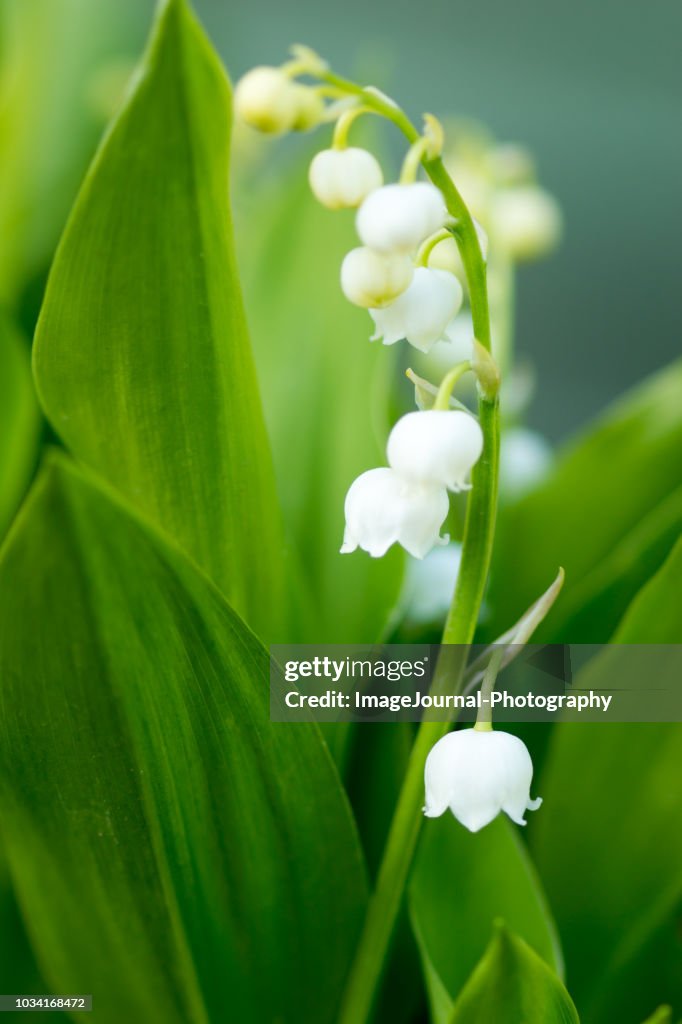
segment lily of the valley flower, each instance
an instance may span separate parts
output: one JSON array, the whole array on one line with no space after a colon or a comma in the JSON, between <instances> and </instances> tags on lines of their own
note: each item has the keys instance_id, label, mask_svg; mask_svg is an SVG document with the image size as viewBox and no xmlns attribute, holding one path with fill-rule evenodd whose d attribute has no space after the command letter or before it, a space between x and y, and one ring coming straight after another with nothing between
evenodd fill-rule
<instances>
[{"instance_id":1,"label":"lily of the valley flower","mask_svg":"<svg viewBox=\"0 0 682 1024\"><path fill-rule=\"evenodd\" d=\"M440 529L447 516L449 505L447 493L444 487L407 481L390 468L377 468L365 472L354 481L348 492L345 503L346 526L341 553L349 553L360 547L374 557L382 557L394 543L399 543L413 556L421 559L437 544L447 542L447 538L440 538Z\"/></svg>"},{"instance_id":2,"label":"lily of the valley flower","mask_svg":"<svg viewBox=\"0 0 682 1024\"><path fill-rule=\"evenodd\" d=\"M320 203L330 209L352 208L360 205L370 193L382 186L383 178L381 167L373 154L362 148L349 147L342 149L329 149L318 152L311 162L309 173L309 180L313 193Z\"/></svg>"},{"instance_id":3,"label":"lily of the valley flower","mask_svg":"<svg viewBox=\"0 0 682 1024\"><path fill-rule=\"evenodd\" d=\"M524 815L527 810L537 810L542 800L530 798L533 765L525 744L517 737L505 732L472 728L450 733L437 742L428 755L425 767L426 804L423 813L428 817L440 817L448 807L457 819L472 832L477 832L503 811L517 824L526 825Z\"/></svg>"},{"instance_id":4,"label":"lily of the valley flower","mask_svg":"<svg viewBox=\"0 0 682 1024\"><path fill-rule=\"evenodd\" d=\"M324 109L324 103L319 94L309 87L291 80L279 67L258 66L246 73L237 84L234 93L234 107L236 115L252 127L262 132L276 134L293 130L304 131L317 124Z\"/></svg>"},{"instance_id":5,"label":"lily of the valley flower","mask_svg":"<svg viewBox=\"0 0 682 1024\"><path fill-rule=\"evenodd\" d=\"M491 211L491 222L495 240L508 254L512 259L520 261L536 259L551 251L558 243L561 235L562 223L561 211L555 199L546 191L535 185L527 185L501 190L496 194Z\"/></svg>"},{"instance_id":6,"label":"lily of the valley flower","mask_svg":"<svg viewBox=\"0 0 682 1024\"><path fill-rule=\"evenodd\" d=\"M419 267L415 271L409 287L393 302L381 309L369 309L377 330L371 340L383 338L383 345L390 345L404 338L416 348L425 353L437 342L446 336L446 329L461 307L463 296L461 284L455 276L442 270Z\"/></svg>"},{"instance_id":7,"label":"lily of the valley flower","mask_svg":"<svg viewBox=\"0 0 682 1024\"><path fill-rule=\"evenodd\" d=\"M394 426L389 437L387 450L389 465L404 478L421 483L437 484L456 492L469 488L467 480L469 472L480 457L483 449L483 434L478 421L468 413L455 410L432 410L407 413Z\"/></svg>"},{"instance_id":8,"label":"lily of the valley flower","mask_svg":"<svg viewBox=\"0 0 682 1024\"><path fill-rule=\"evenodd\" d=\"M409 287L414 271L413 263L407 254L398 252L381 252L364 247L359 247L352 250L345 256L341 268L341 286L346 297L354 304L366 308L383 306L393 301Z\"/></svg>"},{"instance_id":9,"label":"lily of the valley flower","mask_svg":"<svg viewBox=\"0 0 682 1024\"><path fill-rule=\"evenodd\" d=\"M356 222L357 233L365 246L381 251L401 250L414 251L427 238L446 225L447 212L442 194L434 185L424 182L407 184L390 184L374 191L366 198L358 211Z\"/></svg>"}]
</instances>

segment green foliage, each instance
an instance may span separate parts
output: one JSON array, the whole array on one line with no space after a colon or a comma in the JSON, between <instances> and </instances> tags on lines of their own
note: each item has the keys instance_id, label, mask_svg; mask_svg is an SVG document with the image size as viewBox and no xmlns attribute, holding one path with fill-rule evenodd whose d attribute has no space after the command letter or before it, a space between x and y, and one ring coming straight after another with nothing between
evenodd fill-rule
<instances>
[{"instance_id":1,"label":"green foliage","mask_svg":"<svg viewBox=\"0 0 682 1024\"><path fill-rule=\"evenodd\" d=\"M438 1024L449 1024L453 1004L488 943L492 924L501 917L559 974L563 969L557 938L540 885L523 844L509 822L501 817L477 834L471 835L448 814L435 821L429 821L422 837L410 884L410 904L412 921L419 944L428 985L434 1021Z\"/></svg>"},{"instance_id":2,"label":"green foliage","mask_svg":"<svg viewBox=\"0 0 682 1024\"><path fill-rule=\"evenodd\" d=\"M26 489L37 458L37 454L40 420L31 378L28 352L23 340L5 317L0 316L0 541L4 535Z\"/></svg>"},{"instance_id":3,"label":"green foliage","mask_svg":"<svg viewBox=\"0 0 682 1024\"><path fill-rule=\"evenodd\" d=\"M85 978L97 997L98 1020L120 1024L120 1020L198 1022L232 1019L264 1023L284 1019L318 1024L331 1019L359 925L365 897L364 871L353 827L339 782L315 725L286 729L269 722L267 653L204 576L181 553L59 457L43 472L11 535L0 566L0 808L10 864L34 946L53 991L82 991Z\"/></svg>"},{"instance_id":4,"label":"green foliage","mask_svg":"<svg viewBox=\"0 0 682 1024\"><path fill-rule=\"evenodd\" d=\"M272 470L235 264L227 186L230 127L230 88L219 61L183 1L171 0L163 5L134 93L112 127L83 185L53 266L36 338L35 369L40 397L49 419L73 454L104 477L173 538L206 570L238 611L262 635L276 640L282 611L282 545Z\"/></svg>"},{"instance_id":5,"label":"green foliage","mask_svg":"<svg viewBox=\"0 0 682 1024\"><path fill-rule=\"evenodd\" d=\"M678 782L682 774L682 727L679 723L582 725L568 722L554 730L547 764L540 783L545 803L532 828L533 846L562 935L573 992L579 1006L589 1009L589 1019L605 1024L626 1014L644 1016L650 1007L651 990L663 998L682 1000L679 975L680 946L675 924L682 898L682 796ZM589 664L575 685L589 687L610 686L614 678L629 678L634 652L621 644L679 643L682 593L682 541L663 566L632 603L610 647ZM679 686L674 660L650 680L645 647L641 650L642 682L658 688Z\"/></svg>"},{"instance_id":6,"label":"green foliage","mask_svg":"<svg viewBox=\"0 0 682 1024\"><path fill-rule=\"evenodd\" d=\"M371 559L363 553L339 558L344 526L343 502L350 483L364 470L385 464L385 443L388 431L388 385L396 370L391 351L369 341L371 322L365 311L351 306L342 294L338 277L342 255L358 243L351 213L333 213L314 202L307 181L307 160L310 154L307 148L281 180L273 182L246 165L238 177L235 189L247 305L285 519L300 556L306 587L311 595L312 615L308 639L317 643L371 642L381 637L398 595L404 558L396 549L383 559Z\"/></svg>"},{"instance_id":7,"label":"green foliage","mask_svg":"<svg viewBox=\"0 0 682 1024\"><path fill-rule=\"evenodd\" d=\"M544 484L501 513L490 596L494 617L486 631L492 636L508 626L542 589L548 573L560 564L566 569L566 583L561 600L536 635L538 642L602 643L613 631L631 598L662 562L682 527L682 402L682 363L675 363L625 396L568 450Z\"/></svg>"},{"instance_id":8,"label":"green foliage","mask_svg":"<svg viewBox=\"0 0 682 1024\"><path fill-rule=\"evenodd\" d=\"M578 1024L579 1018L571 999L558 978L527 944L498 923L488 948L456 1002L449 1024L546 1024Z\"/></svg>"}]
</instances>

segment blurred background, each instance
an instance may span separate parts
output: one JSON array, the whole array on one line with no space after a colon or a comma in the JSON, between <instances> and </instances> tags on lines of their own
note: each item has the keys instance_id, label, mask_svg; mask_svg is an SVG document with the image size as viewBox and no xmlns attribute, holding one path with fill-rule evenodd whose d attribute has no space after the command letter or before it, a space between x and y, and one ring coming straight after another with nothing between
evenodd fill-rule
<instances>
[{"instance_id":1,"label":"blurred background","mask_svg":"<svg viewBox=\"0 0 682 1024\"><path fill-rule=\"evenodd\" d=\"M364 75L395 94L415 118L427 108L442 116L459 115L482 120L500 141L522 141L536 156L541 183L558 197L566 217L563 245L547 260L521 269L518 276L517 345L519 356L531 356L542 386L536 393L526 419L553 440L561 439L639 378L665 364L680 351L678 239L682 220L679 43L682 33L682 6L670 0L649 7L612 0L549 6L537 0L508 4L500 0L372 3L356 0L323 7L309 0L288 4L267 0L236 5L220 0L197 0L195 5L234 79L255 63L280 63L292 41L306 41L343 71ZM8 212L29 222L30 232L17 232L25 251L4 253L2 260L13 262L19 296L12 293L12 273L5 272L5 304L21 306L26 328L34 314L49 252L128 66L141 50L154 7L152 0L2 0L3 94L22 86L26 94L23 151L12 135L12 151L0 160L0 225L6 233ZM42 50L42 80L21 83L21 68L6 59L18 21L33 20L32 46ZM10 136L1 129L8 112L0 109L0 145ZM34 153L43 151L46 163L36 166ZM30 263L29 284L20 262ZM64 46L72 59L63 63Z\"/></svg>"}]
</instances>

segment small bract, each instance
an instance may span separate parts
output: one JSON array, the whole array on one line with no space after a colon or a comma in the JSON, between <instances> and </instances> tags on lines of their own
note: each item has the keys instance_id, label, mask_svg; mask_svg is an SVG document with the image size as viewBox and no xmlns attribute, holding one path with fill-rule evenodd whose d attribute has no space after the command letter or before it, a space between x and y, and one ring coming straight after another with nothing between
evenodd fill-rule
<instances>
[{"instance_id":1,"label":"small bract","mask_svg":"<svg viewBox=\"0 0 682 1024\"><path fill-rule=\"evenodd\" d=\"M446 337L446 329L461 307L463 296L462 288L457 278L445 271L420 267L415 270L410 286L394 301L382 309L369 309L377 330L371 340L383 338L383 345L390 345L404 338L418 350L427 353L435 343Z\"/></svg>"},{"instance_id":2,"label":"small bract","mask_svg":"<svg viewBox=\"0 0 682 1024\"><path fill-rule=\"evenodd\" d=\"M410 285L414 271L413 264L409 256L403 253L384 253L364 247L359 247L350 251L343 260L341 271L341 287L346 297L353 303L364 308L380 307L393 301Z\"/></svg>"},{"instance_id":3,"label":"small bract","mask_svg":"<svg viewBox=\"0 0 682 1024\"><path fill-rule=\"evenodd\" d=\"M538 809L543 801L529 798L533 771L532 759L524 743L517 737L505 732L473 728L450 733L437 742L428 755L425 766L426 802L423 813L428 817L439 817L447 808L470 832L477 832L503 811L517 824L525 825L525 811Z\"/></svg>"},{"instance_id":4,"label":"small bract","mask_svg":"<svg viewBox=\"0 0 682 1024\"><path fill-rule=\"evenodd\" d=\"M444 487L418 484L405 480L389 468L377 468L365 472L355 480L348 491L345 503L346 526L341 553L349 553L360 547L374 557L382 557L394 543L400 543L412 556L422 559L435 545L447 542L447 537L440 538L440 529L448 514L449 505L447 493Z\"/></svg>"},{"instance_id":5,"label":"small bract","mask_svg":"<svg viewBox=\"0 0 682 1024\"><path fill-rule=\"evenodd\" d=\"M414 251L429 236L441 229L445 224L448 215L442 193L433 185L424 181L410 184L391 184L378 189L370 194L359 209L356 220L356 229L364 245L383 251L397 250Z\"/></svg>"},{"instance_id":6,"label":"small bract","mask_svg":"<svg viewBox=\"0 0 682 1024\"><path fill-rule=\"evenodd\" d=\"M329 149L318 152L311 162L309 173L309 180L313 193L319 202L330 209L352 208L357 206L373 191L383 184L383 175L380 165L372 153L360 148L350 147L343 149Z\"/></svg>"},{"instance_id":7,"label":"small bract","mask_svg":"<svg viewBox=\"0 0 682 1024\"><path fill-rule=\"evenodd\" d=\"M468 413L456 410L426 410L406 414L394 426L389 437L387 449L389 465L403 477L421 483L444 486L453 491L468 489L467 478L473 466L480 457L483 449L483 434L478 421Z\"/></svg>"}]
</instances>

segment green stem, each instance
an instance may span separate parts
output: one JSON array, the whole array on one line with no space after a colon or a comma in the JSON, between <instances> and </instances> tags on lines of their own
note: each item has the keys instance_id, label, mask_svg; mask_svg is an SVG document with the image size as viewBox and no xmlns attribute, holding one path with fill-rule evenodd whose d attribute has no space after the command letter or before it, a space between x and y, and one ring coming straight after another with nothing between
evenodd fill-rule
<instances>
[{"instance_id":1,"label":"green stem","mask_svg":"<svg viewBox=\"0 0 682 1024\"><path fill-rule=\"evenodd\" d=\"M480 690L481 694L481 706L478 712L474 728L480 731L492 731L492 710L490 704L490 700L505 652L505 646L501 645L495 649L486 667Z\"/></svg>"},{"instance_id":2,"label":"green stem","mask_svg":"<svg viewBox=\"0 0 682 1024\"><path fill-rule=\"evenodd\" d=\"M422 822L423 773L425 760L432 746L448 731L450 723L422 721L415 739L387 839L386 846L338 1016L338 1024L365 1024L369 1019L384 968ZM489 570L495 526L499 456L499 412L497 396L487 397L479 393L479 420L484 436L484 452L472 472L472 488L468 502L459 572L455 591L443 633L441 653L434 674L431 692L458 691L476 626ZM440 158L422 161L428 175L443 194L449 213L456 219L455 235L466 271L475 337L490 352L491 342L485 264L473 220ZM413 144L421 136L403 112L373 93L329 73L324 80L356 95L396 124Z\"/></svg>"}]
</instances>

